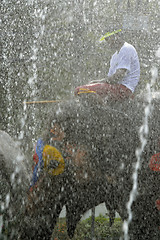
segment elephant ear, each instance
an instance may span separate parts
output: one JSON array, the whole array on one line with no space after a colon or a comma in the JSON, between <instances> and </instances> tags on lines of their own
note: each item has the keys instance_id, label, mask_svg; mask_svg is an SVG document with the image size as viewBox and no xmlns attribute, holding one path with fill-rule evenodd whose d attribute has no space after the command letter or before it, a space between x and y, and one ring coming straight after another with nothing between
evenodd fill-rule
<instances>
[{"instance_id":1,"label":"elephant ear","mask_svg":"<svg viewBox=\"0 0 160 240\"><path fill-rule=\"evenodd\" d=\"M29 161L26 160L25 156L22 152L20 148L20 144L12 139L6 132L2 131L0 131L0 156L1 154L0 162L2 175L4 172L6 176L8 176L10 182L10 177L15 171L18 165L18 172L23 180L24 181L22 181L26 187L28 183L29 185L30 173L29 171L30 167Z\"/></svg>"}]
</instances>

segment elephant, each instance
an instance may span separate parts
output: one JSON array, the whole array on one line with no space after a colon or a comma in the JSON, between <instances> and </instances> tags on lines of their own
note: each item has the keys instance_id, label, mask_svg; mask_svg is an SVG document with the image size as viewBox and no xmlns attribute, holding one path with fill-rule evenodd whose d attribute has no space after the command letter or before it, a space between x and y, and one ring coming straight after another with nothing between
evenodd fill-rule
<instances>
[{"instance_id":1,"label":"elephant","mask_svg":"<svg viewBox=\"0 0 160 240\"><path fill-rule=\"evenodd\" d=\"M157 99L152 102L152 106L143 99L138 98L116 103L115 102L108 104L95 97L88 95L83 97L77 98L64 103L60 103L50 111L48 118L47 127L42 134L41 139L43 139L44 146L52 146L63 158L65 164L63 169L60 174L54 174L57 167L54 161L48 166L43 168L36 181L30 190L28 179L29 172L25 163L20 171L24 181L24 186L19 187L19 191L21 201L23 200L22 209L19 213L16 228L17 239L50 239L58 218L63 206L66 206L66 215L67 229L69 237L73 238L77 223L80 221L82 215L91 208L105 202L106 206L110 213L111 224L113 223L114 213L118 212L124 222L128 219L128 214L126 206L130 199L130 194L133 189L133 181L132 176L139 156L141 160L141 165L138 170L137 189L136 196L131 207L132 213L132 220L129 225L129 230L128 234L131 239L159 239L159 211L154 203L159 197L158 181L159 175L159 171L153 171L149 166L150 158L159 151L158 139L159 135L158 123L159 101ZM140 132L144 128L143 124L147 106L150 106L147 122L145 128L149 128L149 132L145 131L144 136L147 141L138 157L135 153L145 140L140 137ZM3 157L2 162L7 159L14 160L3 152ZM11 173L6 166L4 173L8 173L8 178ZM23 195L20 193L23 187ZM8 186L12 189L12 184ZM14 204L15 199L10 205ZM12 170L16 167L13 165Z\"/></svg>"}]
</instances>

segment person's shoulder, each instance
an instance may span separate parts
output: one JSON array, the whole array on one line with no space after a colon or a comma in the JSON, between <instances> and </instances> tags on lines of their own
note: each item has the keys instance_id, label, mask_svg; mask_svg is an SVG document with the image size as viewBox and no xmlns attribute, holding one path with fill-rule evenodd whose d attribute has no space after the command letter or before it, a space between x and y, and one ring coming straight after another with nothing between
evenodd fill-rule
<instances>
[{"instance_id":1,"label":"person's shoulder","mask_svg":"<svg viewBox=\"0 0 160 240\"><path fill-rule=\"evenodd\" d=\"M132 45L126 42L125 42L123 46L121 47L124 49L129 50L136 51L135 47Z\"/></svg>"},{"instance_id":2,"label":"person's shoulder","mask_svg":"<svg viewBox=\"0 0 160 240\"><path fill-rule=\"evenodd\" d=\"M121 52L124 53L126 52L131 54L136 52L136 50L134 46L126 42L125 42L121 49Z\"/></svg>"}]
</instances>

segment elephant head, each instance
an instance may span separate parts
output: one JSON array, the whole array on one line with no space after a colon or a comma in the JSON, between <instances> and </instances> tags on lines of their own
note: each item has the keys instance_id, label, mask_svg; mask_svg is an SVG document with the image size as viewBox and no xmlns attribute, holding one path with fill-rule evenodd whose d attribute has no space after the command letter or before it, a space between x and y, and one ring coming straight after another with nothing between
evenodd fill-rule
<instances>
[{"instance_id":1,"label":"elephant head","mask_svg":"<svg viewBox=\"0 0 160 240\"><path fill-rule=\"evenodd\" d=\"M60 105L55 109L50 109L51 112L48 124L48 128L41 137L44 142L44 146L50 146L56 149L64 159L64 170L58 175L54 174L55 166L49 170L45 166L37 182L37 186L29 195L29 203L25 217L23 222L21 222L20 233L21 237L27 239L35 239L35 235L40 238L48 239L51 235L57 219L64 205L66 206L66 218L69 236L73 237L76 226L82 215L91 208L103 202L105 202L109 210L118 209L119 202L115 196L126 194L131 190L131 181L126 182L129 178L132 167L132 163L136 160L133 146L138 142L133 123L127 115L120 111L114 110L109 107L97 104L91 104L86 101L81 101L73 100Z\"/></svg>"}]
</instances>

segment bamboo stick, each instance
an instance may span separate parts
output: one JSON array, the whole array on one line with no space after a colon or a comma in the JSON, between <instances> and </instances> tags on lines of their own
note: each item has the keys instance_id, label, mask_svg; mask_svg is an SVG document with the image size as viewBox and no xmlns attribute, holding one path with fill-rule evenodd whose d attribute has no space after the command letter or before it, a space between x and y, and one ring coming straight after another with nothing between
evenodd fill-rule
<instances>
[{"instance_id":1,"label":"bamboo stick","mask_svg":"<svg viewBox=\"0 0 160 240\"><path fill-rule=\"evenodd\" d=\"M46 103L54 103L64 101L62 100L45 100L43 101L33 101L23 102L23 104L31 104ZM82 88L78 89L81 91L77 93L79 94L78 95L85 93L85 94L88 93L97 93L94 91L92 91L88 89Z\"/></svg>"}]
</instances>

